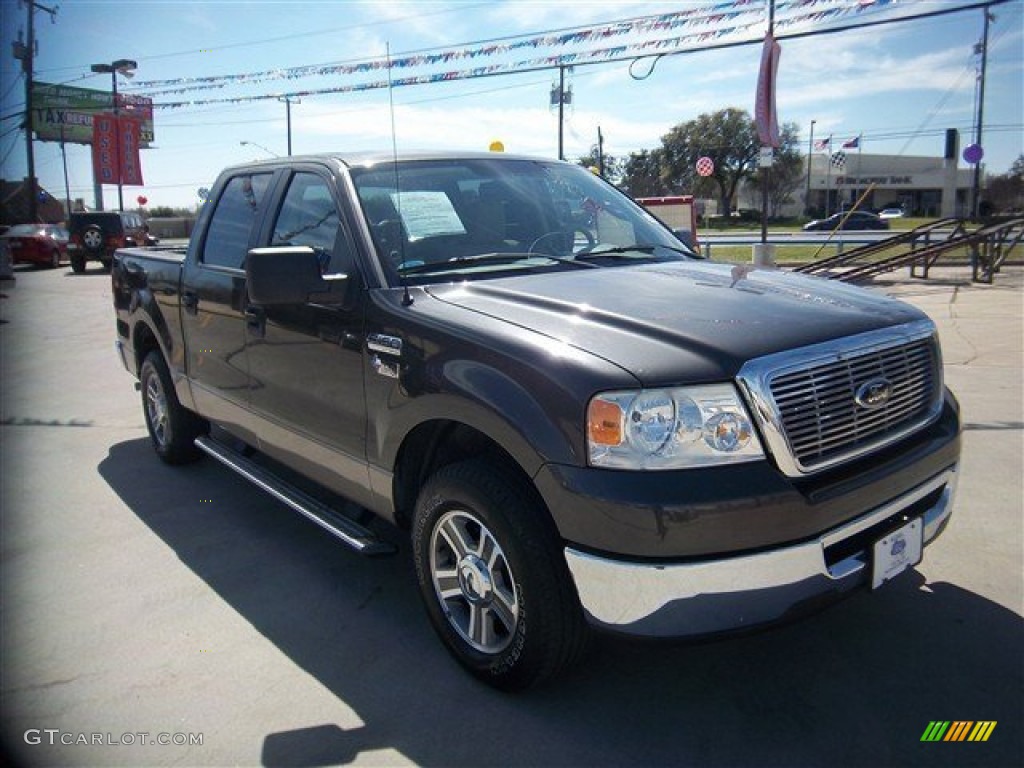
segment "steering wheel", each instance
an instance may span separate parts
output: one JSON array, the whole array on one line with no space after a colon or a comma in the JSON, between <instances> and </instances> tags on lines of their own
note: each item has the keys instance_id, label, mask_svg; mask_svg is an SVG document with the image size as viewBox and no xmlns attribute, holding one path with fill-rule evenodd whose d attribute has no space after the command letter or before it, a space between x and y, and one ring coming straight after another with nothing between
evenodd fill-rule
<instances>
[{"instance_id":1,"label":"steering wheel","mask_svg":"<svg viewBox=\"0 0 1024 768\"><path fill-rule=\"evenodd\" d=\"M582 234L587 242L586 248L591 248L596 245L596 240L590 231L581 227L576 227L571 230L555 230L542 235L533 241L528 249L528 253L532 253L537 252L539 244L549 238L556 237L560 237L564 240L567 236L571 236L570 247L570 252L575 241L577 233ZM546 250L551 255L562 255L552 250Z\"/></svg>"}]
</instances>

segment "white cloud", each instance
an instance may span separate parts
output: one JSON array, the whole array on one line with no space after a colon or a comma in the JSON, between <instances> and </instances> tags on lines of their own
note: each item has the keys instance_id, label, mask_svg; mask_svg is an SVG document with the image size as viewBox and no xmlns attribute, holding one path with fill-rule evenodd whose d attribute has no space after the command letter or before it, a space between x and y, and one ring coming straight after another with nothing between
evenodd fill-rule
<instances>
[{"instance_id":1,"label":"white cloud","mask_svg":"<svg viewBox=\"0 0 1024 768\"><path fill-rule=\"evenodd\" d=\"M208 32L216 32L218 29L216 22L211 18L202 5L186 5L180 17L182 22L188 26Z\"/></svg>"}]
</instances>

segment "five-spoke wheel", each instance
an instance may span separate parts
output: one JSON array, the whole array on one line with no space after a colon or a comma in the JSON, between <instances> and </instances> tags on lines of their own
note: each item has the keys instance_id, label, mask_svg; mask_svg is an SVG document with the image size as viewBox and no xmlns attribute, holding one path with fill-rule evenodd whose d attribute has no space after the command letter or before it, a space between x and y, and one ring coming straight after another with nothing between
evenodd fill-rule
<instances>
[{"instance_id":1,"label":"five-spoke wheel","mask_svg":"<svg viewBox=\"0 0 1024 768\"><path fill-rule=\"evenodd\" d=\"M440 468L426 483L418 497L413 528L413 549L418 581L431 623L454 657L473 674L503 690L521 690L553 676L575 663L584 649L586 630L582 612L563 554L557 529L529 481L495 461L472 459Z\"/></svg>"}]
</instances>

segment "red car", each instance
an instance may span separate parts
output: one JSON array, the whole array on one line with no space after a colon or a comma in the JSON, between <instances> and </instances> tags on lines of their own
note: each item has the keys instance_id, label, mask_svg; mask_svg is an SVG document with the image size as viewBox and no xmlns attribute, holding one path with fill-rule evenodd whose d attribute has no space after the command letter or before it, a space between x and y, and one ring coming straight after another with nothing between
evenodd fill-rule
<instances>
[{"instance_id":1,"label":"red car","mask_svg":"<svg viewBox=\"0 0 1024 768\"><path fill-rule=\"evenodd\" d=\"M59 268L61 262L67 259L67 248L69 236L67 230L57 225L45 224L24 224L14 226L2 235L10 255L13 264L28 263L55 268Z\"/></svg>"}]
</instances>

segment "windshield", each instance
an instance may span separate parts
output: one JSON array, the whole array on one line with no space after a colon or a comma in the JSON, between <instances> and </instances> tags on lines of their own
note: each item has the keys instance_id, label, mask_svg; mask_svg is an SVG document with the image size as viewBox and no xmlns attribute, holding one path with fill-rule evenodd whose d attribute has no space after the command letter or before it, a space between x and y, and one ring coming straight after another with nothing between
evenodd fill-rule
<instances>
[{"instance_id":1,"label":"windshield","mask_svg":"<svg viewBox=\"0 0 1024 768\"><path fill-rule=\"evenodd\" d=\"M546 161L497 157L410 161L353 169L352 176L384 270L392 286L403 282L427 283L504 275L516 271L556 270L682 259L691 253L657 220L609 184L580 166Z\"/></svg>"}]
</instances>

